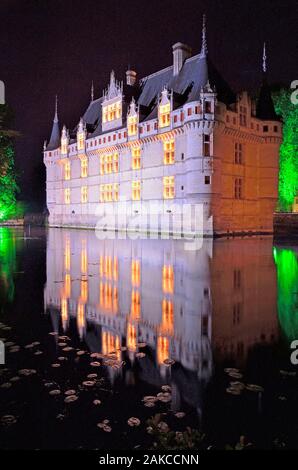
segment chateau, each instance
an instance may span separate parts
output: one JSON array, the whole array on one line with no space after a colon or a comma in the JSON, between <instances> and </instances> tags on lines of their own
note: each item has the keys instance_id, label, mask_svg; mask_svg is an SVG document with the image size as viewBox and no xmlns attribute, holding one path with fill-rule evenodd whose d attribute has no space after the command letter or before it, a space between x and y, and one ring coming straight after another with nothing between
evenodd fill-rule
<instances>
[{"instance_id":1,"label":"chateau","mask_svg":"<svg viewBox=\"0 0 298 470\"><path fill-rule=\"evenodd\" d=\"M114 71L110 75L110 81L101 98L95 99L92 87L90 104L72 132L64 126L60 134L57 110L57 102L50 141L44 145L44 161L47 172L47 205L49 212L49 225L163 232L163 226L168 226L170 232L179 234L191 232L194 225L193 210L189 213L186 228L181 223L183 208L201 206L204 226L199 231L208 236L230 233L271 233L273 229L273 215L277 202L279 151L282 135L282 126L275 113L267 80L266 50L264 45L262 81L257 103L245 91L236 95L214 67L208 57L205 18L203 22L201 52L196 55L191 55L191 50L186 44L176 43L173 47L173 64L140 80L135 70L127 70L125 83L116 81ZM119 207L123 217L123 201L126 201L124 223L111 212ZM156 217L150 218L149 204L154 204Z\"/></svg>"}]
</instances>

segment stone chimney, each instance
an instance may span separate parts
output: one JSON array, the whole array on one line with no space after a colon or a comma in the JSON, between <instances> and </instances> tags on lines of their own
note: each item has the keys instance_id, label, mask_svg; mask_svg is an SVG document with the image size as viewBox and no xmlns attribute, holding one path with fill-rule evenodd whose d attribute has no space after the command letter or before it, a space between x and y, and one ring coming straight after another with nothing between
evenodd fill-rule
<instances>
[{"instance_id":1,"label":"stone chimney","mask_svg":"<svg viewBox=\"0 0 298 470\"><path fill-rule=\"evenodd\" d=\"M180 42L177 43L176 43L172 46L173 52L173 75L176 76L180 71L183 65L185 60L190 57L191 57L191 48L187 45Z\"/></svg>"},{"instance_id":2,"label":"stone chimney","mask_svg":"<svg viewBox=\"0 0 298 470\"><path fill-rule=\"evenodd\" d=\"M133 70L127 70L126 73L126 84L132 86L134 86L136 82L137 73Z\"/></svg>"}]
</instances>

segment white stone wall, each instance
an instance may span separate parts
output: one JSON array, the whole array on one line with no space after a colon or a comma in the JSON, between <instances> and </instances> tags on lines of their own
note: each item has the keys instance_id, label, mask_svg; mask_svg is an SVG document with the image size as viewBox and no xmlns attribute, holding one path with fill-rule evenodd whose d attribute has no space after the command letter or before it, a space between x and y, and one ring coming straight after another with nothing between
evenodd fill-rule
<instances>
[{"instance_id":1,"label":"white stone wall","mask_svg":"<svg viewBox=\"0 0 298 470\"><path fill-rule=\"evenodd\" d=\"M127 201L128 218L126 228L134 229L137 223L141 231L149 229L147 215L141 216L145 203L153 202L158 205L160 214L150 230L162 231L161 225L169 220L171 231L173 230L173 222L179 218L177 204L181 208L187 204L201 204L203 208L203 229L205 235L211 235L215 232L257 230L270 231L277 194L278 166L278 151L281 140L281 124L273 122L266 123L251 117L251 104L246 93L240 95L238 105L246 106L248 119L245 128L240 125L238 109L229 110L221 103L216 104L216 95L212 93L202 93L201 100L208 99L211 103L211 114L195 114L194 110L201 105L201 101L186 104L183 109L171 112L171 124L169 128L156 130L157 119L141 123L142 133L135 139L125 137L126 129L112 130L104 135L87 139L85 151L77 153L74 144L70 144L69 155L62 160L58 150L54 156L45 151L44 158L47 169L47 203L50 214L49 225L113 228L117 222L114 217L109 217L107 213L112 205L119 207L119 203L100 203L100 184L119 183L119 199ZM100 155L119 152L119 173L100 175ZM243 166L235 165L233 158L235 140L245 143L248 155L252 155ZM165 139L175 139L175 164L165 165L163 143ZM175 176L175 198L166 201L163 196L163 180L165 176ZM234 179L238 174L243 177L246 188L244 201L234 201ZM141 147L141 169L133 171L131 151L136 144ZM141 181L141 201L136 203L132 201L132 181ZM80 158L85 154L88 159L88 177L82 179ZM65 182L63 170L66 160L71 163L71 179ZM81 186L88 186L88 203L81 204ZM204 157L204 133L210 137L210 153ZM64 204L64 188L71 188L71 204ZM251 189L256 181L260 190L251 197ZM269 134L264 135L263 128L264 124L269 125ZM248 224L244 221L247 216L251 218ZM188 108L192 108L192 114L188 115ZM256 212L256 200L260 207ZM192 229L183 229L184 234ZM185 113L181 122L181 111ZM277 125L279 130L273 132ZM173 116L177 116L176 123Z\"/></svg>"}]
</instances>

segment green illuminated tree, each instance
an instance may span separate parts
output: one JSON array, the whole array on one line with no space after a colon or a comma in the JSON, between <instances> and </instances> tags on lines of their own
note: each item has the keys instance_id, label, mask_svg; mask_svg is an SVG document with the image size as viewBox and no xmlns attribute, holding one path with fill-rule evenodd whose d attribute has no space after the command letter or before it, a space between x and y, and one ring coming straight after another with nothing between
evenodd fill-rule
<instances>
[{"instance_id":1,"label":"green illuminated tree","mask_svg":"<svg viewBox=\"0 0 298 470\"><path fill-rule=\"evenodd\" d=\"M293 202L298 190L298 106L293 104L290 98L291 90L282 89L272 95L273 97L276 113L283 118L283 141L280 148L280 161L279 184L279 210L284 211L291 211L291 209Z\"/></svg>"},{"instance_id":2,"label":"green illuminated tree","mask_svg":"<svg viewBox=\"0 0 298 470\"><path fill-rule=\"evenodd\" d=\"M16 180L16 175L14 165L14 152L12 137L16 134L12 131L8 130L11 119L11 113L7 105L0 105L0 221L18 217L20 210L16 200L16 195L19 189Z\"/></svg>"}]
</instances>

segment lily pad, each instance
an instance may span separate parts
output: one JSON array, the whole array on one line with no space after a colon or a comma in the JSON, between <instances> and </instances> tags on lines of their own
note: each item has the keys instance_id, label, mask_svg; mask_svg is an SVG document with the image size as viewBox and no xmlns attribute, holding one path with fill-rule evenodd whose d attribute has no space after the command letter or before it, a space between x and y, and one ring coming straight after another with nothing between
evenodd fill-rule
<instances>
[{"instance_id":1,"label":"lily pad","mask_svg":"<svg viewBox=\"0 0 298 470\"><path fill-rule=\"evenodd\" d=\"M0 424L4 426L9 426L15 424L17 421L16 417L13 415L3 415L0 420Z\"/></svg>"},{"instance_id":2,"label":"lily pad","mask_svg":"<svg viewBox=\"0 0 298 470\"><path fill-rule=\"evenodd\" d=\"M77 400L78 398L78 396L76 395L71 395L67 396L64 400L64 402L68 404L69 403L71 403Z\"/></svg>"},{"instance_id":3,"label":"lily pad","mask_svg":"<svg viewBox=\"0 0 298 470\"><path fill-rule=\"evenodd\" d=\"M129 418L127 422L129 426L134 427L135 427L139 426L141 422L139 421L141 420L135 417L130 417L132 418Z\"/></svg>"}]
</instances>

